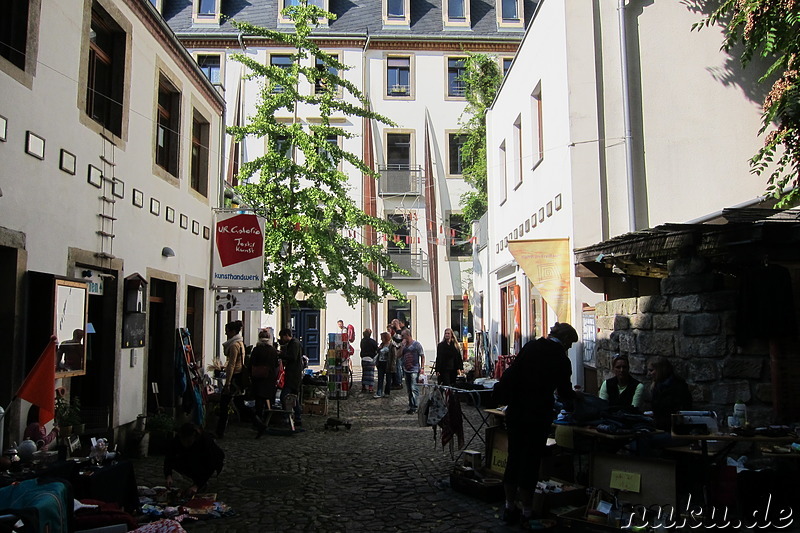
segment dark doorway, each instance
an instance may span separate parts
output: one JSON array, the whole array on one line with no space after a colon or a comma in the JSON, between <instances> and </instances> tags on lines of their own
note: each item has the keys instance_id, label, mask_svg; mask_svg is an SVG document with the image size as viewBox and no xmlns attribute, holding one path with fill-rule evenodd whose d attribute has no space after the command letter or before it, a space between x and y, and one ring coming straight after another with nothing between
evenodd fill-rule
<instances>
[{"instance_id":1,"label":"dark doorway","mask_svg":"<svg viewBox=\"0 0 800 533\"><path fill-rule=\"evenodd\" d=\"M0 308L0 324L4 324L4 330L2 346L2 364L4 371L0 375L0 396L9 399L12 395L12 384L13 378L22 372L20 367L24 366L24 357L15 357L18 344L17 333L19 329L17 314L18 299L17 292L18 274L17 270L18 250L14 248L0 246L0 300L4 303Z\"/></svg>"},{"instance_id":2,"label":"dark doorway","mask_svg":"<svg viewBox=\"0 0 800 533\"><path fill-rule=\"evenodd\" d=\"M309 365L320 365L320 313L319 309L305 308L302 307L299 309L292 310L292 316L293 332L294 336L300 340L303 346L304 353L309 359Z\"/></svg>"},{"instance_id":3,"label":"dark doorway","mask_svg":"<svg viewBox=\"0 0 800 533\"><path fill-rule=\"evenodd\" d=\"M175 345L176 323L176 284L168 281L152 278L149 284L149 299L147 373L147 382L148 394L147 407L148 413L158 412L158 407L174 408L176 404L175 391ZM158 394L154 392L153 383L157 384Z\"/></svg>"},{"instance_id":4,"label":"dark doorway","mask_svg":"<svg viewBox=\"0 0 800 533\"><path fill-rule=\"evenodd\" d=\"M203 361L203 326L204 292L202 288L192 286L188 286L187 291L186 322L185 322L191 336L192 346L195 359Z\"/></svg>"}]
</instances>

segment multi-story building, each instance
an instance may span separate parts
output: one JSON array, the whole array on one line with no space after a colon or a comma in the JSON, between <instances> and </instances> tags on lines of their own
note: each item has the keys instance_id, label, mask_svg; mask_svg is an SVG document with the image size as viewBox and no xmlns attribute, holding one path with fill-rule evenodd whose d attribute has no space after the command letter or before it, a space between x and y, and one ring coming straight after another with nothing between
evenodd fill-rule
<instances>
[{"instance_id":1,"label":"multi-story building","mask_svg":"<svg viewBox=\"0 0 800 533\"><path fill-rule=\"evenodd\" d=\"M137 419L138 414L175 405L175 328L189 328L200 360L214 343L214 313L209 291L213 210L220 202L220 150L223 127L224 100L150 3L136 0L13 0L0 6L0 191L0 296L4 329L3 369L0 378L0 401L5 406L54 333L60 342L56 386L64 386L72 397L79 396L89 422L117 428ZM13 429L24 425L28 404L12 410Z\"/></svg>"},{"instance_id":2,"label":"multi-story building","mask_svg":"<svg viewBox=\"0 0 800 533\"><path fill-rule=\"evenodd\" d=\"M669 223L701 223L717 218L724 208L761 205L765 181L751 175L748 160L758 150L761 113L757 75L740 67L738 58L720 51L723 35L719 25L691 31L704 14L681 2L630 3L542 0L496 100L487 115L488 133L489 205L486 240L481 244L480 281L475 284L483 295L483 319L495 354L513 354L525 340L545 334L554 321L570 321L589 343L594 337L593 308L598 301L659 293L668 257L650 255L658 248L677 257L676 238L633 253L594 253L589 262L572 252L614 239L648 241L647 230ZM599 364L590 345L582 354L580 342L573 349L576 383L582 380L581 373L605 372L610 365ZM642 326L641 341L651 335L668 340L668 350L673 350L672 334L681 331L674 315L674 331L655 332ZM640 356L655 353L645 346L621 346ZM670 235L663 227L651 235Z\"/></svg>"},{"instance_id":3,"label":"multi-story building","mask_svg":"<svg viewBox=\"0 0 800 533\"><path fill-rule=\"evenodd\" d=\"M352 168L343 169L350 175L353 197L364 210L396 222L400 228L394 235L380 236L394 260L409 273L383 272L408 299L350 308L342 297L331 290L324 310L301 307L294 321L295 333L302 337L312 365L320 364L319 334L337 330L337 319L354 325L357 331L369 327L380 332L393 317L404 318L431 355L446 326L461 332L468 321L462 312L471 269L471 242L459 231L465 226L458 199L467 189L460 165L459 119L465 107L464 86L459 80L467 51L494 55L502 69L510 64L535 3L521 0L459 0L423 2L416 0L372 0L358 4L324 0L318 4L337 17L323 22L311 35L325 51L334 54L352 69L339 73L366 94L372 110L395 121L396 127L339 116L333 119L355 135L350 139L331 139L348 151L360 155L381 174L377 183ZM239 35L228 17L273 29L292 31L293 25L278 12L292 1L232 4L215 0L186 2L160 1L155 3L175 33L225 95L229 126L253 112L259 89L255 81L244 81L241 65L231 60L232 53L244 53L266 64L280 65L288 61L292 50L263 39ZM235 184L238 165L264 153L265 139L249 139L240 146L226 146L228 183ZM316 110L300 108L299 121L314 122ZM269 317L266 326L278 323L277 317ZM311 85L300 90L315 91Z\"/></svg>"}]
</instances>

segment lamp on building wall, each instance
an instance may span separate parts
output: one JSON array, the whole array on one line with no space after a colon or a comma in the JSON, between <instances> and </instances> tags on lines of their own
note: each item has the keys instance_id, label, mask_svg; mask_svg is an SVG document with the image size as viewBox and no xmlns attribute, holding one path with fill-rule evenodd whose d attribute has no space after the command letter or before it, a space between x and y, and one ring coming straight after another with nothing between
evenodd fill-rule
<instances>
[{"instance_id":1,"label":"lamp on building wall","mask_svg":"<svg viewBox=\"0 0 800 533\"><path fill-rule=\"evenodd\" d=\"M169 247L163 247L161 253L162 256L167 257L173 257L176 255L173 249Z\"/></svg>"}]
</instances>

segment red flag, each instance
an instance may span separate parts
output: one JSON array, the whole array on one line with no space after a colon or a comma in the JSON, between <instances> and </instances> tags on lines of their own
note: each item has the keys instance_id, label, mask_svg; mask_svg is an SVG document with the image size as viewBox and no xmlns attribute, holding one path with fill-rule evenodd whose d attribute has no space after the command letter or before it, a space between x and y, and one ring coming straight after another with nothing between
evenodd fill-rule
<instances>
[{"instance_id":1,"label":"red flag","mask_svg":"<svg viewBox=\"0 0 800 533\"><path fill-rule=\"evenodd\" d=\"M39 407L39 422L41 426L54 419L55 407L55 360L57 339L52 335L50 341L17 392L16 396L29 402Z\"/></svg>"}]
</instances>

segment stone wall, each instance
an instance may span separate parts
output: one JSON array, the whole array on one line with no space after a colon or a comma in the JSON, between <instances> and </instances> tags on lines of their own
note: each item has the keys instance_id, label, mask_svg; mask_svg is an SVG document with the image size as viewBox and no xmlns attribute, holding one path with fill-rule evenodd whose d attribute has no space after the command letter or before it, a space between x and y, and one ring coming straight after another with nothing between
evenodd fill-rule
<instances>
[{"instance_id":1,"label":"stone wall","mask_svg":"<svg viewBox=\"0 0 800 533\"><path fill-rule=\"evenodd\" d=\"M633 376L649 386L646 371L648 357L659 356L669 357L677 374L685 378L691 388L695 408L715 410L722 420L732 412L733 405L739 398L747 404L749 422L759 425L770 423L772 410L769 374L769 355L767 342L755 342L750 346L737 346L735 340L736 312L738 293L735 288L726 287L725 278L710 272L704 259L690 258L669 261L669 276L661 281L661 294L601 302L595 305L597 334L597 365L599 382L611 376L612 358L616 353L628 355Z\"/></svg>"}]
</instances>

